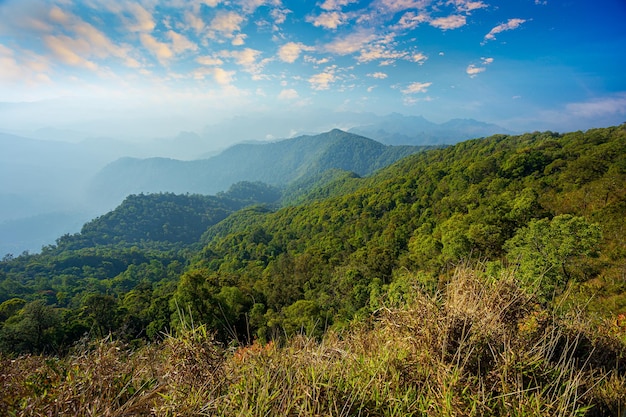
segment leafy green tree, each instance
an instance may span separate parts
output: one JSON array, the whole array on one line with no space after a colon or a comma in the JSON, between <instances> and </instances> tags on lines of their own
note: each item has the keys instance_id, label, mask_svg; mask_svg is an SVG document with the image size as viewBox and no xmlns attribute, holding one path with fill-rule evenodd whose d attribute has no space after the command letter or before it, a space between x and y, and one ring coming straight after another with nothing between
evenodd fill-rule
<instances>
[{"instance_id":1,"label":"leafy green tree","mask_svg":"<svg viewBox=\"0 0 626 417\"><path fill-rule=\"evenodd\" d=\"M92 325L93 330L97 336L102 337L115 330L120 320L120 312L118 308L118 300L114 297L110 295L96 294L92 294L85 299L84 304L85 311Z\"/></svg>"},{"instance_id":2,"label":"leafy green tree","mask_svg":"<svg viewBox=\"0 0 626 417\"><path fill-rule=\"evenodd\" d=\"M46 305L44 300L36 300L25 305L22 309L7 320L0 332L0 349L4 351L13 352L40 352L53 350L55 347L55 328L59 323L58 313L53 307Z\"/></svg>"},{"instance_id":3,"label":"leafy green tree","mask_svg":"<svg viewBox=\"0 0 626 417\"><path fill-rule=\"evenodd\" d=\"M506 242L505 247L508 252L509 261L517 264L521 276L531 288L537 290L543 297L560 292L568 281L574 277L572 268L575 260L580 257L594 255L601 240L601 231L599 225L590 223L585 218L567 214L557 216L550 220L546 218L532 221L525 227L520 229L513 238Z\"/></svg>"}]
</instances>

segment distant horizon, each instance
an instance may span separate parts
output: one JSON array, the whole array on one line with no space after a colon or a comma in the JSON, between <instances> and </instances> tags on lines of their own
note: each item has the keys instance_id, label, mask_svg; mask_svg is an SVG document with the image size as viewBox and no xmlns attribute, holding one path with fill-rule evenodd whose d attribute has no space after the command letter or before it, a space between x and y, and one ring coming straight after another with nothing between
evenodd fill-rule
<instances>
[{"instance_id":1,"label":"distant horizon","mask_svg":"<svg viewBox=\"0 0 626 417\"><path fill-rule=\"evenodd\" d=\"M184 135L208 136L208 131L213 127L218 127L218 130L228 130L229 125L237 125L238 130L244 128L238 121L245 118L251 122L278 119L289 120L302 127L298 129L292 129L287 134L277 135L269 131L261 133L257 137L239 138L233 140L229 137L221 138L226 142L217 147L223 149L229 146L248 141L257 141L261 142L287 139L302 135L323 133L336 128L347 131L355 127L366 125L359 116L372 116L382 119L396 115L405 118L420 118L435 125L442 125L456 120L471 121L499 127L506 134L520 134L538 131L552 131L562 133L621 125L626 122L626 116L622 119L616 116L613 120L594 123L587 121L581 122L578 127L569 129L558 129L553 126L538 126L526 129L517 129L494 122L473 117L453 117L433 119L421 114L410 114L394 111L377 113L368 111L354 112L334 112L328 109L316 109L310 112L312 121L304 120L307 112L299 110L289 118L290 113L279 115L256 112L226 116L212 123L203 124L202 120L193 122L188 127L182 122L171 124L168 130L157 124L157 128L153 125L142 127L141 121L130 128L130 133L123 131L129 127L116 118L98 120L92 126L87 122L74 121L58 125L53 123L25 126L20 123L12 125L6 120L0 124L0 133L38 140L46 140L71 143L103 139L140 144L162 140L172 140ZM316 129L314 120L325 119L323 125ZM43 102L24 102L19 104L39 105ZM105 125L113 126L112 130L101 129ZM17 104L4 102L0 105L9 106ZM280 126L276 126L277 131L285 130ZM348 117L347 123L340 118ZM254 124L248 126L254 131ZM329 115L335 115L334 120Z\"/></svg>"}]
</instances>

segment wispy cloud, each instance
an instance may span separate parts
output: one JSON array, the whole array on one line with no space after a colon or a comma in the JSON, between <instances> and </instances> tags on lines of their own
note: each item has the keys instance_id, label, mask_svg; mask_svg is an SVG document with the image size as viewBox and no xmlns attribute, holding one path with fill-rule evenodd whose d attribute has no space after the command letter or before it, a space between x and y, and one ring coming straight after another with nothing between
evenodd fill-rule
<instances>
[{"instance_id":1,"label":"wispy cloud","mask_svg":"<svg viewBox=\"0 0 626 417\"><path fill-rule=\"evenodd\" d=\"M293 100L299 98L299 96L298 92L294 89L284 89L279 93L278 98L278 99L283 100Z\"/></svg>"},{"instance_id":2,"label":"wispy cloud","mask_svg":"<svg viewBox=\"0 0 626 417\"><path fill-rule=\"evenodd\" d=\"M223 62L221 59L210 56L201 56L196 58L196 62L197 62L202 65L209 66L219 66L223 64Z\"/></svg>"},{"instance_id":3,"label":"wispy cloud","mask_svg":"<svg viewBox=\"0 0 626 417\"><path fill-rule=\"evenodd\" d=\"M379 0L379 7L386 11L391 13L395 13L401 11L412 9L422 9L429 5L433 1L429 0Z\"/></svg>"},{"instance_id":4,"label":"wispy cloud","mask_svg":"<svg viewBox=\"0 0 626 417\"><path fill-rule=\"evenodd\" d=\"M498 25L492 29L489 33L485 35L483 43L492 40L496 39L495 35L502 32L516 29L526 22L526 19L513 18L515 19L510 19L505 23Z\"/></svg>"},{"instance_id":5,"label":"wispy cloud","mask_svg":"<svg viewBox=\"0 0 626 417\"><path fill-rule=\"evenodd\" d=\"M483 57L480 64L470 64L466 69L466 73L472 78L476 77L479 74L485 71L487 66L494 62L494 58L489 57L487 58Z\"/></svg>"},{"instance_id":6,"label":"wispy cloud","mask_svg":"<svg viewBox=\"0 0 626 417\"><path fill-rule=\"evenodd\" d=\"M480 73L486 71L486 68L477 66L474 64L470 64L466 69L466 73L471 77L473 78L474 77Z\"/></svg>"},{"instance_id":7,"label":"wispy cloud","mask_svg":"<svg viewBox=\"0 0 626 417\"><path fill-rule=\"evenodd\" d=\"M464 0L451 0L446 4L453 4L459 12L465 12L467 13L476 10L486 8L489 6L482 1Z\"/></svg>"},{"instance_id":8,"label":"wispy cloud","mask_svg":"<svg viewBox=\"0 0 626 417\"><path fill-rule=\"evenodd\" d=\"M235 36L234 33L241 30L241 24L246 20L243 16L235 12L231 11L219 11L210 23L209 27L211 31L219 33L228 38L231 38ZM217 37L214 33L212 37Z\"/></svg>"},{"instance_id":9,"label":"wispy cloud","mask_svg":"<svg viewBox=\"0 0 626 417\"><path fill-rule=\"evenodd\" d=\"M431 19L429 15L425 13L421 13L417 14L413 11L409 11L402 15L402 16L397 23L394 28L396 30L412 30L421 24L430 21Z\"/></svg>"},{"instance_id":10,"label":"wispy cloud","mask_svg":"<svg viewBox=\"0 0 626 417\"><path fill-rule=\"evenodd\" d=\"M140 36L140 40L143 46L152 54L158 59L160 63L165 65L174 55L172 50L168 44L159 41L151 35L143 32Z\"/></svg>"},{"instance_id":11,"label":"wispy cloud","mask_svg":"<svg viewBox=\"0 0 626 417\"><path fill-rule=\"evenodd\" d=\"M317 90L326 90L330 88L330 84L338 80L335 74L336 70L336 66L332 66L328 67L322 72L314 75L309 78L308 81L310 84L312 89Z\"/></svg>"},{"instance_id":12,"label":"wispy cloud","mask_svg":"<svg viewBox=\"0 0 626 417\"><path fill-rule=\"evenodd\" d=\"M347 5L358 2L358 0L325 0L320 6L322 9L330 11L334 10L338 10Z\"/></svg>"},{"instance_id":13,"label":"wispy cloud","mask_svg":"<svg viewBox=\"0 0 626 417\"><path fill-rule=\"evenodd\" d=\"M622 115L626 116L626 93L621 93L621 94L614 96L598 98L584 102L569 103L566 107L567 112L577 117L589 118L612 115Z\"/></svg>"},{"instance_id":14,"label":"wispy cloud","mask_svg":"<svg viewBox=\"0 0 626 417\"><path fill-rule=\"evenodd\" d=\"M317 16L308 16L307 21L311 23L317 27L322 27L328 29L335 29L343 24L347 23L347 15L343 13L336 11L322 13Z\"/></svg>"},{"instance_id":15,"label":"wispy cloud","mask_svg":"<svg viewBox=\"0 0 626 417\"><path fill-rule=\"evenodd\" d=\"M139 4L137 3L129 3L126 7L134 19L127 22L127 29L132 32L139 32L148 33L155 29L156 23L151 13Z\"/></svg>"},{"instance_id":16,"label":"wispy cloud","mask_svg":"<svg viewBox=\"0 0 626 417\"><path fill-rule=\"evenodd\" d=\"M184 15L184 19L187 25L195 31L197 35L203 32L206 26L204 20L199 16L191 11L186 11Z\"/></svg>"},{"instance_id":17,"label":"wispy cloud","mask_svg":"<svg viewBox=\"0 0 626 417\"><path fill-rule=\"evenodd\" d=\"M236 64L242 67L244 71L253 74L258 74L262 71L263 63L258 61L258 59L262 53L260 50L256 50L251 48L246 48L242 50L223 50L219 52L220 57L225 58L232 58L235 60Z\"/></svg>"},{"instance_id":18,"label":"wispy cloud","mask_svg":"<svg viewBox=\"0 0 626 417\"><path fill-rule=\"evenodd\" d=\"M171 41L172 45L171 48L175 54L179 54L184 52L188 50L194 51L198 50L198 46L193 42L192 42L186 37L172 30L167 32L167 36Z\"/></svg>"},{"instance_id":19,"label":"wispy cloud","mask_svg":"<svg viewBox=\"0 0 626 417\"><path fill-rule=\"evenodd\" d=\"M49 68L49 64L44 58L28 52L16 54L14 50L0 44L0 82L7 82L12 84L21 83L31 86L36 86L40 84L47 84L51 82L49 77L46 73Z\"/></svg>"},{"instance_id":20,"label":"wispy cloud","mask_svg":"<svg viewBox=\"0 0 626 417\"><path fill-rule=\"evenodd\" d=\"M443 30L447 30L456 29L466 25L466 17L462 15L453 15L445 17L437 18L430 21L430 25Z\"/></svg>"},{"instance_id":21,"label":"wispy cloud","mask_svg":"<svg viewBox=\"0 0 626 417\"><path fill-rule=\"evenodd\" d=\"M385 73L381 72L374 72L376 73L371 73L367 74L367 76L378 79L385 79L389 76Z\"/></svg>"},{"instance_id":22,"label":"wispy cloud","mask_svg":"<svg viewBox=\"0 0 626 417\"><path fill-rule=\"evenodd\" d=\"M363 46L377 38L377 37L371 30L362 30L360 31L354 32L346 36L341 36L324 46L324 49L328 52L339 55L347 55L358 51L363 48Z\"/></svg>"},{"instance_id":23,"label":"wispy cloud","mask_svg":"<svg viewBox=\"0 0 626 417\"><path fill-rule=\"evenodd\" d=\"M406 87L406 88L402 90L402 93L406 95L410 94L423 93L427 92L428 88L432 85L432 82L414 82L410 84Z\"/></svg>"}]
</instances>

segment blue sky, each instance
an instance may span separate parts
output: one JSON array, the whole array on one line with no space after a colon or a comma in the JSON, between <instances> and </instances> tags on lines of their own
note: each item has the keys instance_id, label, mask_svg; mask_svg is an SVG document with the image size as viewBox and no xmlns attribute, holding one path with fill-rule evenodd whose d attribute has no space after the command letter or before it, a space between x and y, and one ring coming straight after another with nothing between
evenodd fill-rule
<instances>
[{"instance_id":1,"label":"blue sky","mask_svg":"<svg viewBox=\"0 0 626 417\"><path fill-rule=\"evenodd\" d=\"M316 109L418 115L439 123L452 118L472 118L497 124L515 131L551 130L566 131L624 123L626 115L626 0L515 0L503 1L481 0L303 0L136 0L0 0L0 101L5 108L0 123L16 131L19 123L74 127L84 120L123 114L128 119L147 120L169 116L177 120L176 129L185 130L181 119L190 123L188 130L245 112L276 114L296 110L303 114ZM49 111L28 111L28 105L17 109L12 103L26 102L53 103Z\"/></svg>"}]
</instances>

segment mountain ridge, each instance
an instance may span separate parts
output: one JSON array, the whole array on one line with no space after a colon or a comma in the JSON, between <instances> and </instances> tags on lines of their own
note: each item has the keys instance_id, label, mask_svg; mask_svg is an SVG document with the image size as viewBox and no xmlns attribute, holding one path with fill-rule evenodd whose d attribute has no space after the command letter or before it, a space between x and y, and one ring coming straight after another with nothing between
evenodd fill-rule
<instances>
[{"instance_id":1,"label":"mountain ridge","mask_svg":"<svg viewBox=\"0 0 626 417\"><path fill-rule=\"evenodd\" d=\"M337 169L354 172L358 175L366 175L402 157L426 149L418 146L389 146L365 137L337 129L317 135L306 135L274 142L233 145L217 155L207 159L188 161L160 158L122 158L111 163L97 174L90 185L90 194L96 198L104 198L113 201L127 195L142 192L163 192L213 194L224 190L238 181L261 181L273 186L284 186L298 179L323 172L329 169Z\"/></svg>"}]
</instances>

